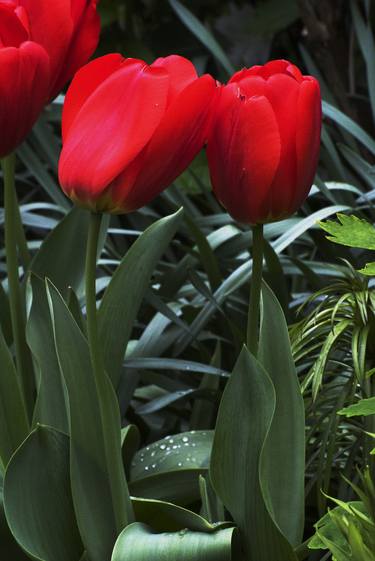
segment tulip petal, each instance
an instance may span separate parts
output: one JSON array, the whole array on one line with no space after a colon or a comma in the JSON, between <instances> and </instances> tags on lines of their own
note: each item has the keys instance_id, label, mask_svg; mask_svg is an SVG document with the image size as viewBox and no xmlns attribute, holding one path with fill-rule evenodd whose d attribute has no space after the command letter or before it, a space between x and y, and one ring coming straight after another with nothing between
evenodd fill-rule
<instances>
[{"instance_id":1,"label":"tulip petal","mask_svg":"<svg viewBox=\"0 0 375 561\"><path fill-rule=\"evenodd\" d=\"M111 188L111 197L117 206L128 212L145 205L170 184L187 167L202 148L207 138L209 120L212 108L211 103L214 97L217 85L211 76L205 75L191 83L177 96L172 104L167 110L159 126L153 135L150 141L140 154L114 182Z\"/></svg>"},{"instance_id":2,"label":"tulip petal","mask_svg":"<svg viewBox=\"0 0 375 561\"><path fill-rule=\"evenodd\" d=\"M62 136L64 142L72 123L83 105L94 91L97 89L102 82L121 67L125 59L119 54L110 54L94 60L80 69L76 74L66 94L63 110L62 125Z\"/></svg>"},{"instance_id":3,"label":"tulip petal","mask_svg":"<svg viewBox=\"0 0 375 561\"><path fill-rule=\"evenodd\" d=\"M73 20L71 14L71 1L63 0L53 0L53 7L50 0L19 0L19 5L25 8L28 15L30 26L30 38L44 47L50 57L50 71L52 80L59 73L64 61L73 31Z\"/></svg>"},{"instance_id":4,"label":"tulip petal","mask_svg":"<svg viewBox=\"0 0 375 561\"><path fill-rule=\"evenodd\" d=\"M0 45L7 47L19 47L21 43L26 42L29 38L27 31L13 9L6 5L0 4Z\"/></svg>"},{"instance_id":5,"label":"tulip petal","mask_svg":"<svg viewBox=\"0 0 375 561\"><path fill-rule=\"evenodd\" d=\"M51 86L51 92L50 97L53 98L59 93L67 81L71 79L77 69L81 67L91 56L97 47L100 31L100 19L96 9L96 1L90 0L80 0L80 2L73 3L73 10L72 15L74 23L73 34L70 40L69 47L65 56L64 63L61 67L59 74L56 76L55 81Z\"/></svg>"},{"instance_id":6,"label":"tulip petal","mask_svg":"<svg viewBox=\"0 0 375 561\"><path fill-rule=\"evenodd\" d=\"M290 208L294 199L296 190L298 188L297 179L297 159L295 143L296 133L299 123L297 126L297 105L300 88L300 84L293 78L286 74L276 74L267 79L267 96L274 110L278 124L281 142L281 151L280 162L277 173L274 179L272 205L272 213L276 219L280 213L280 209L284 214Z\"/></svg>"},{"instance_id":7,"label":"tulip petal","mask_svg":"<svg viewBox=\"0 0 375 561\"><path fill-rule=\"evenodd\" d=\"M170 79L170 87L168 97L168 107L179 93L189 84L197 79L197 73L195 68L191 61L178 55L171 55L165 58L161 57L157 59L152 63L151 67L161 67L168 71Z\"/></svg>"},{"instance_id":8,"label":"tulip petal","mask_svg":"<svg viewBox=\"0 0 375 561\"><path fill-rule=\"evenodd\" d=\"M49 75L49 62L47 52L39 45L29 41L22 44L19 48L11 47L0 49L0 65L2 76L0 83L0 103L1 107L0 118L0 129L2 133L0 141L0 157L3 157L11 152L19 145L30 130L36 120L46 101L48 93Z\"/></svg>"},{"instance_id":9,"label":"tulip petal","mask_svg":"<svg viewBox=\"0 0 375 561\"><path fill-rule=\"evenodd\" d=\"M293 203L297 209L306 197L311 187L314 178L319 156L320 137L321 129L321 105L320 90L318 81L313 78L307 79L306 76L302 84L301 83L297 107L297 119L298 123L296 139L297 165L297 183L301 186Z\"/></svg>"},{"instance_id":10,"label":"tulip petal","mask_svg":"<svg viewBox=\"0 0 375 561\"><path fill-rule=\"evenodd\" d=\"M269 101L263 96L247 98L238 95L236 84L222 88L219 102L217 106L217 115L209 137L207 152L213 188L218 198L234 218L242 222L256 224L260 215L263 221L265 209L267 209L270 195L270 188L279 164L281 151L279 130L273 109Z\"/></svg>"},{"instance_id":11,"label":"tulip petal","mask_svg":"<svg viewBox=\"0 0 375 561\"><path fill-rule=\"evenodd\" d=\"M140 61L130 60L101 84L84 104L71 125L61 154L59 166L59 176L63 189L68 193L74 192L79 199L99 197L111 181L129 164L148 142L160 122L165 110L168 88L168 75L164 69L149 67Z\"/></svg>"}]
</instances>

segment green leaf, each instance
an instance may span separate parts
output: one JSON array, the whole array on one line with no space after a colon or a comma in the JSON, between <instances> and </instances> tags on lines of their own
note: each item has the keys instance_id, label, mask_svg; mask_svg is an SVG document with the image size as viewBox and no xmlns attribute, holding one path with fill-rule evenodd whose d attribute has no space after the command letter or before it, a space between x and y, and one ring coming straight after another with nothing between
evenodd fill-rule
<instances>
[{"instance_id":1,"label":"green leaf","mask_svg":"<svg viewBox=\"0 0 375 561\"><path fill-rule=\"evenodd\" d=\"M272 513L276 524L290 543L295 547L301 543L304 529L304 510L305 426L304 405L292 355L287 325L280 305L270 288L263 282L262 293L262 320L261 324L258 359L272 380L276 394L276 406L271 426L262 452L261 475L261 486L270 503L269 509Z\"/></svg>"},{"instance_id":2,"label":"green leaf","mask_svg":"<svg viewBox=\"0 0 375 561\"><path fill-rule=\"evenodd\" d=\"M132 511L125 478L121 455L120 416L117 400L111 382L105 375L100 395L93 376L87 342L62 298L54 286L47 281L47 291L60 370L64 378L69 399L70 425L70 466L73 498L78 524L84 545L91 561L101 561L109 559L116 538L119 532L132 518Z\"/></svg>"},{"instance_id":3,"label":"green leaf","mask_svg":"<svg viewBox=\"0 0 375 561\"><path fill-rule=\"evenodd\" d=\"M270 378L262 366L251 354L245 346L241 352L224 392L218 415L213 446L210 469L211 480L218 495L233 517L243 536L246 558L261 561L296 561L296 557L291 546L274 523L271 513L268 508L269 498L265 499L266 490L261 484L264 467L262 454L275 411L276 405L275 391Z\"/></svg>"},{"instance_id":4,"label":"green leaf","mask_svg":"<svg viewBox=\"0 0 375 561\"><path fill-rule=\"evenodd\" d=\"M63 383L56 352L51 319L44 281L34 275L30 275L30 283L32 294L32 301L26 328L27 341L39 369L39 378L38 391L33 418L33 427L38 423L47 425L63 432L69 434L68 416Z\"/></svg>"},{"instance_id":5,"label":"green leaf","mask_svg":"<svg viewBox=\"0 0 375 561\"><path fill-rule=\"evenodd\" d=\"M25 554L16 541L13 536L10 530L7 522L5 516L3 500L3 475L0 470L0 559L6 559L6 561L29 561L30 557Z\"/></svg>"},{"instance_id":6,"label":"green leaf","mask_svg":"<svg viewBox=\"0 0 375 561\"><path fill-rule=\"evenodd\" d=\"M29 431L28 419L25 405L19 383L17 372L10 352L6 344L1 328L0 329L0 363L1 367L0 382L0 454L1 468L5 468L12 454L26 437Z\"/></svg>"},{"instance_id":7,"label":"green leaf","mask_svg":"<svg viewBox=\"0 0 375 561\"><path fill-rule=\"evenodd\" d=\"M338 213L337 216L339 222L329 220L325 222L320 222L320 226L327 232L330 234L327 238L336 243L347 246L352 247L375 250L375 228L368 222L353 215L348 216L344 214Z\"/></svg>"},{"instance_id":8,"label":"green leaf","mask_svg":"<svg viewBox=\"0 0 375 561\"><path fill-rule=\"evenodd\" d=\"M202 23L182 4L177 0L169 0L170 5L180 19L184 24L210 52L214 57L222 66L229 75L233 74L235 70L224 51L214 37Z\"/></svg>"},{"instance_id":9,"label":"green leaf","mask_svg":"<svg viewBox=\"0 0 375 561\"><path fill-rule=\"evenodd\" d=\"M113 276L103 296L98 315L99 339L102 343L105 366L115 388L117 387L119 380L126 347L141 303L149 284L150 278L161 256L167 248L176 231L182 217L182 209L174 214L164 218L153 224L139 237L126 254Z\"/></svg>"},{"instance_id":10,"label":"green leaf","mask_svg":"<svg viewBox=\"0 0 375 561\"><path fill-rule=\"evenodd\" d=\"M370 262L372 263L367 263L364 268L360 269L359 270L360 273L370 276L375 276L375 262Z\"/></svg>"},{"instance_id":11,"label":"green leaf","mask_svg":"<svg viewBox=\"0 0 375 561\"><path fill-rule=\"evenodd\" d=\"M372 398L363 399L354 404L344 408L338 411L338 414L343 415L347 417L360 416L366 416L370 415L375 414L375 397L370 397Z\"/></svg>"},{"instance_id":12,"label":"green leaf","mask_svg":"<svg viewBox=\"0 0 375 561\"><path fill-rule=\"evenodd\" d=\"M43 561L78 561L82 555L83 548L76 523L71 492L69 473L69 437L48 427L38 426L28 437L12 458L5 475L4 484L4 501L6 517L12 532L20 545L26 552Z\"/></svg>"},{"instance_id":13,"label":"green leaf","mask_svg":"<svg viewBox=\"0 0 375 561\"><path fill-rule=\"evenodd\" d=\"M30 268L33 273L42 278L48 277L65 297L69 286L78 292L83 287L83 281L88 225L88 212L78 208L74 208L51 232L44 241L38 252L32 261Z\"/></svg>"},{"instance_id":14,"label":"green leaf","mask_svg":"<svg viewBox=\"0 0 375 561\"><path fill-rule=\"evenodd\" d=\"M199 486L199 475L207 472L212 446L213 431L190 431L166 437L147 446L137 452L133 459L131 473L131 480L129 485L132 495L156 499L161 499L182 504L189 504L200 498Z\"/></svg>"},{"instance_id":15,"label":"green leaf","mask_svg":"<svg viewBox=\"0 0 375 561\"><path fill-rule=\"evenodd\" d=\"M343 113L339 110L325 101L322 101L322 107L323 115L327 118L332 120L346 131L348 132L364 145L374 156L375 154L375 142L358 124Z\"/></svg>"},{"instance_id":16,"label":"green leaf","mask_svg":"<svg viewBox=\"0 0 375 561\"><path fill-rule=\"evenodd\" d=\"M163 561L230 561L238 558L232 555L232 545L235 529L231 528L223 529L213 533L193 532L186 529L179 532L173 532L155 533L153 529L141 523L134 523L123 530L116 543L112 557L112 561Z\"/></svg>"}]
</instances>

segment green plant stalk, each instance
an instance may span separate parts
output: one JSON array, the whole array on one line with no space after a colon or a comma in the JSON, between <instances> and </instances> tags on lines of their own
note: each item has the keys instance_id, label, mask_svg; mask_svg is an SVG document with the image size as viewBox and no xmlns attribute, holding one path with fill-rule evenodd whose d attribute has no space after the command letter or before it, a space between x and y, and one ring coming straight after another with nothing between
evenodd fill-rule
<instances>
[{"instance_id":1,"label":"green plant stalk","mask_svg":"<svg viewBox=\"0 0 375 561\"><path fill-rule=\"evenodd\" d=\"M259 338L260 306L260 302L262 278L263 254L263 224L258 224L252 227L253 235L252 255L253 261L251 282L250 299L248 314L247 333L247 347L256 358L258 353Z\"/></svg>"},{"instance_id":2,"label":"green plant stalk","mask_svg":"<svg viewBox=\"0 0 375 561\"><path fill-rule=\"evenodd\" d=\"M22 391L29 418L31 420L34 400L34 382L33 375L29 360L30 354L26 341L25 330L25 312L22 301L18 270L17 234L19 229L18 227L20 219L15 188L15 155L11 154L1 160L1 165L3 170L4 186L4 201L5 219L4 223L5 237L5 247L7 268L9 301L17 370L19 374Z\"/></svg>"},{"instance_id":3,"label":"green plant stalk","mask_svg":"<svg viewBox=\"0 0 375 561\"><path fill-rule=\"evenodd\" d=\"M120 532L129 521L132 513L128 512L125 504L125 500L121 491L118 487L117 483L125 475L113 472L116 468L111 461L110 444L105 436L110 433L110 428L109 424L111 421L106 414L103 402L102 397L107 390L105 376L104 361L98 336L96 298L96 271L98 244L102 218L102 214L91 212L86 254L85 275L86 314L87 320L87 332L90 356L95 383L101 418L102 433L105 449L107 472L111 493L113 508L118 532Z\"/></svg>"}]
</instances>

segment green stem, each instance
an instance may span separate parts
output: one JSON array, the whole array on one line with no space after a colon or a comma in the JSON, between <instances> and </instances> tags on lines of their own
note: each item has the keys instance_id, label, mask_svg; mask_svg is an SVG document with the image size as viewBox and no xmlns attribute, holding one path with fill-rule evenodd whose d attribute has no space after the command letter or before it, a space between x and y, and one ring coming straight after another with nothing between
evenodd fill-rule
<instances>
[{"instance_id":1,"label":"green stem","mask_svg":"<svg viewBox=\"0 0 375 561\"><path fill-rule=\"evenodd\" d=\"M4 182L4 201L5 219L4 223L5 237L5 247L7 268L9 301L17 370L19 374L24 398L29 417L31 418L34 400L34 382L30 359L30 354L27 346L25 332L25 310L22 301L18 270L17 236L18 230L18 221L17 217L18 207L15 189L15 155L11 154L1 160Z\"/></svg>"},{"instance_id":2,"label":"green stem","mask_svg":"<svg viewBox=\"0 0 375 561\"><path fill-rule=\"evenodd\" d=\"M117 529L118 534L125 525L131 522L133 516L124 471L121 465L112 460L116 455L115 446L121 446L119 436L117 444L116 437L112 438L117 427L113 428L113 412L106 407L106 397L113 389L108 387L111 383L106 378L104 363L101 346L99 343L98 334L96 300L96 270L98 243L101 225L102 214L91 213L86 256L85 282L86 300L87 332L90 355L96 390L100 414L105 453L105 459ZM119 458L121 452L117 451Z\"/></svg>"},{"instance_id":3,"label":"green stem","mask_svg":"<svg viewBox=\"0 0 375 561\"><path fill-rule=\"evenodd\" d=\"M263 227L262 223L257 225L253 226L253 238L252 255L253 259L251 283L250 300L248 313L247 336L247 344L248 348L253 355L257 356L258 352L259 336L259 321L260 301L262 278L263 252Z\"/></svg>"}]
</instances>

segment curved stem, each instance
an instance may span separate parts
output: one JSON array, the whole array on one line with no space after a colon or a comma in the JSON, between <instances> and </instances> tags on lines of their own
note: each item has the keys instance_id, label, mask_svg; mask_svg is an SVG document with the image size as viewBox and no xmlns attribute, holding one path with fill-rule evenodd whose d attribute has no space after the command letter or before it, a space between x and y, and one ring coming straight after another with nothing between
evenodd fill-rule
<instances>
[{"instance_id":1,"label":"curved stem","mask_svg":"<svg viewBox=\"0 0 375 561\"><path fill-rule=\"evenodd\" d=\"M96 300L96 267L98 242L102 216L101 214L91 213L86 256L85 292L86 296L87 331L90 354L95 380L104 376L104 365L101 351L98 340Z\"/></svg>"},{"instance_id":2,"label":"curved stem","mask_svg":"<svg viewBox=\"0 0 375 561\"><path fill-rule=\"evenodd\" d=\"M259 322L260 300L262 277L263 253L263 225L261 224L253 226L253 240L252 253L253 261L251 283L250 300L248 313L247 336L247 344L248 348L253 355L257 357L259 340Z\"/></svg>"},{"instance_id":3,"label":"curved stem","mask_svg":"<svg viewBox=\"0 0 375 561\"><path fill-rule=\"evenodd\" d=\"M5 238L5 246L8 281L8 288L10 309L17 370L19 372L23 395L29 416L31 419L34 399L34 382L33 375L29 360L30 354L27 346L25 332L25 312L21 296L18 268L17 235L18 235L19 219L17 200L15 189L15 155L11 154L1 160L4 180L4 202L5 218L4 222Z\"/></svg>"}]
</instances>

